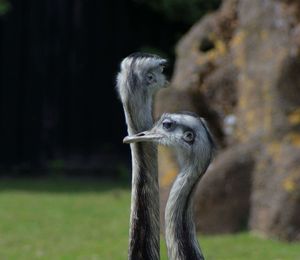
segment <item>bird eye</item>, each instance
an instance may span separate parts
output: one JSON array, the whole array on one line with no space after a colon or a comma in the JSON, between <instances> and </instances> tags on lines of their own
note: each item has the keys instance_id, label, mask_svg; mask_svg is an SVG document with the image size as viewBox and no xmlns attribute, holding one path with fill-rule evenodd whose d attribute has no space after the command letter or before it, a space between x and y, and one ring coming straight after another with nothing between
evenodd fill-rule
<instances>
[{"instance_id":1,"label":"bird eye","mask_svg":"<svg viewBox=\"0 0 300 260\"><path fill-rule=\"evenodd\" d=\"M166 120L163 122L163 128L167 130L171 130L173 127L174 123L172 121Z\"/></svg>"},{"instance_id":2,"label":"bird eye","mask_svg":"<svg viewBox=\"0 0 300 260\"><path fill-rule=\"evenodd\" d=\"M148 73L146 76L148 84L150 84L154 82L155 80L154 74L152 73Z\"/></svg>"},{"instance_id":3,"label":"bird eye","mask_svg":"<svg viewBox=\"0 0 300 260\"><path fill-rule=\"evenodd\" d=\"M189 142L187 143L191 143L193 142L195 137L193 132L191 131L186 131L183 136L184 141Z\"/></svg>"}]
</instances>

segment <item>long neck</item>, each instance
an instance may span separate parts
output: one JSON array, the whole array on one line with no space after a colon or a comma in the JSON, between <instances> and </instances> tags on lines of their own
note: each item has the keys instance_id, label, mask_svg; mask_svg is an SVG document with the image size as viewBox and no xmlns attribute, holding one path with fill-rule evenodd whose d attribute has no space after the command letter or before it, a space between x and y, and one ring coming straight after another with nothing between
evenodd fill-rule
<instances>
[{"instance_id":1,"label":"long neck","mask_svg":"<svg viewBox=\"0 0 300 260\"><path fill-rule=\"evenodd\" d=\"M145 259L158 260L160 256L159 238L160 240L159 215L159 188L158 181L157 158L157 151L156 146L152 143L131 143L132 167L132 184L131 205L130 228L130 239L129 244L128 259L140 260ZM148 100L143 100L143 104L133 106L131 101L131 103L124 104L124 108L129 135L135 134L141 131L147 130L152 127L153 121L151 111L152 100ZM141 99L137 99L137 102L142 102Z\"/></svg>"},{"instance_id":2,"label":"long neck","mask_svg":"<svg viewBox=\"0 0 300 260\"><path fill-rule=\"evenodd\" d=\"M206 166L202 169L198 169L191 167L184 168L183 166L171 189L168 201L166 207L165 217L166 229L166 240L169 259L174 260L194 260L205 259L202 253L197 239L195 225L193 219L193 204L192 199L196 185L206 170Z\"/></svg>"},{"instance_id":3,"label":"long neck","mask_svg":"<svg viewBox=\"0 0 300 260\"><path fill-rule=\"evenodd\" d=\"M146 98L142 96L136 96L131 100L122 100L126 121L128 133L130 135L136 134L142 131L144 131L148 130L153 126L152 107L152 98L150 97Z\"/></svg>"}]
</instances>

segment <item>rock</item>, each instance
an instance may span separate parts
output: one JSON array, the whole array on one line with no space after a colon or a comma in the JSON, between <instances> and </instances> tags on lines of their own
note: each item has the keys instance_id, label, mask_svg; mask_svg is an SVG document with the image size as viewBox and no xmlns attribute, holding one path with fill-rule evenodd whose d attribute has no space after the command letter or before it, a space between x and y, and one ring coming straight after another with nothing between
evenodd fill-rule
<instances>
[{"instance_id":1,"label":"rock","mask_svg":"<svg viewBox=\"0 0 300 260\"><path fill-rule=\"evenodd\" d=\"M191 110L206 118L220 146L219 153L196 190L195 207L198 230L210 233L236 232L247 227L266 236L290 240L300 239L300 75L300 2L296 0L225 0L220 10L203 18L181 39L176 48L177 57L174 74L171 83L171 88L165 90L158 95L155 113L157 117L164 112L175 112L181 110ZM162 192L162 209L166 201L168 192L178 170L176 162L170 151L164 149L159 151L159 167Z\"/></svg>"},{"instance_id":2,"label":"rock","mask_svg":"<svg viewBox=\"0 0 300 260\"><path fill-rule=\"evenodd\" d=\"M198 230L207 233L223 233L236 232L247 228L250 207L251 189L251 184L253 169L255 165L254 155L255 144L247 145L237 145L232 148L225 149L216 159L208 170L199 184L195 196L195 211L197 218L196 223Z\"/></svg>"},{"instance_id":3,"label":"rock","mask_svg":"<svg viewBox=\"0 0 300 260\"><path fill-rule=\"evenodd\" d=\"M300 11L299 1L261 1L257 0L251 1L240 1L239 8L240 25L235 35L239 42L234 48L235 56L234 60L239 70L239 93L237 109L238 120L236 133L240 143L247 143L257 139L261 145L256 156L256 165L253 175L253 182L251 199L250 228L264 235L290 240L300 239L300 141L300 115L299 111L300 99L300 46L299 42L295 39L300 21L300 16L295 15Z\"/></svg>"}]
</instances>

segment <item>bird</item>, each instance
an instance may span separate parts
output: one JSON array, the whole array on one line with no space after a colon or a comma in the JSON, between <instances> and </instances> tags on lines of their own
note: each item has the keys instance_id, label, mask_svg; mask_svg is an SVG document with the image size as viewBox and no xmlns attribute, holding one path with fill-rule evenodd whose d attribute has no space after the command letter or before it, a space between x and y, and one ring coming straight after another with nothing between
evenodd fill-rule
<instances>
[{"instance_id":1,"label":"bird","mask_svg":"<svg viewBox=\"0 0 300 260\"><path fill-rule=\"evenodd\" d=\"M165 234L169 260L203 260L204 257L197 239L195 225L193 218L193 196L196 186L206 171L214 156L216 146L212 135L205 120L194 113L188 112L182 112L171 114L165 113L151 129L134 135L125 137L123 141L125 143L149 142L167 146L174 150L178 160L180 170L172 186L166 206L165 217L165 226L166 230Z\"/></svg>"},{"instance_id":2,"label":"bird","mask_svg":"<svg viewBox=\"0 0 300 260\"><path fill-rule=\"evenodd\" d=\"M132 170L132 182L131 205L130 223L129 240L128 259L156 260L160 258L160 234L159 211L159 191L157 161L157 147L152 143L141 143L137 144L131 144ZM135 134L141 131L145 131L153 126L152 108L153 104L153 97L158 90L167 85L167 81L163 72L168 61L157 55L137 52L130 55L121 62L120 70L117 76L117 82L116 87L123 106L127 127L128 134Z\"/></svg>"}]
</instances>

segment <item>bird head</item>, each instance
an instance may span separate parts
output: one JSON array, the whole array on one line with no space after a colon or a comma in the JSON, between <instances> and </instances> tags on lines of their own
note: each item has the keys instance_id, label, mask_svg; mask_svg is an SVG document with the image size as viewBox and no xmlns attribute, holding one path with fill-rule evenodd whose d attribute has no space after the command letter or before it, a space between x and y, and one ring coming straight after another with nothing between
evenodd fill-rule
<instances>
[{"instance_id":1,"label":"bird head","mask_svg":"<svg viewBox=\"0 0 300 260\"><path fill-rule=\"evenodd\" d=\"M167 60L162 58L157 55L144 53L133 53L127 57L121 62L120 71L117 77L117 88L120 96L123 101L133 96L141 99L146 98L153 95L158 89L166 85L167 81L163 72L165 67L167 64Z\"/></svg>"},{"instance_id":2,"label":"bird head","mask_svg":"<svg viewBox=\"0 0 300 260\"><path fill-rule=\"evenodd\" d=\"M212 136L204 119L199 117L195 114L188 112L181 112L183 113L169 114L164 114L154 126L150 130L139 133L135 135L125 137L123 141L124 143L145 142L153 142L161 145L168 146L175 149L179 161L194 160L205 160L209 163L213 155L215 144Z\"/></svg>"}]
</instances>

